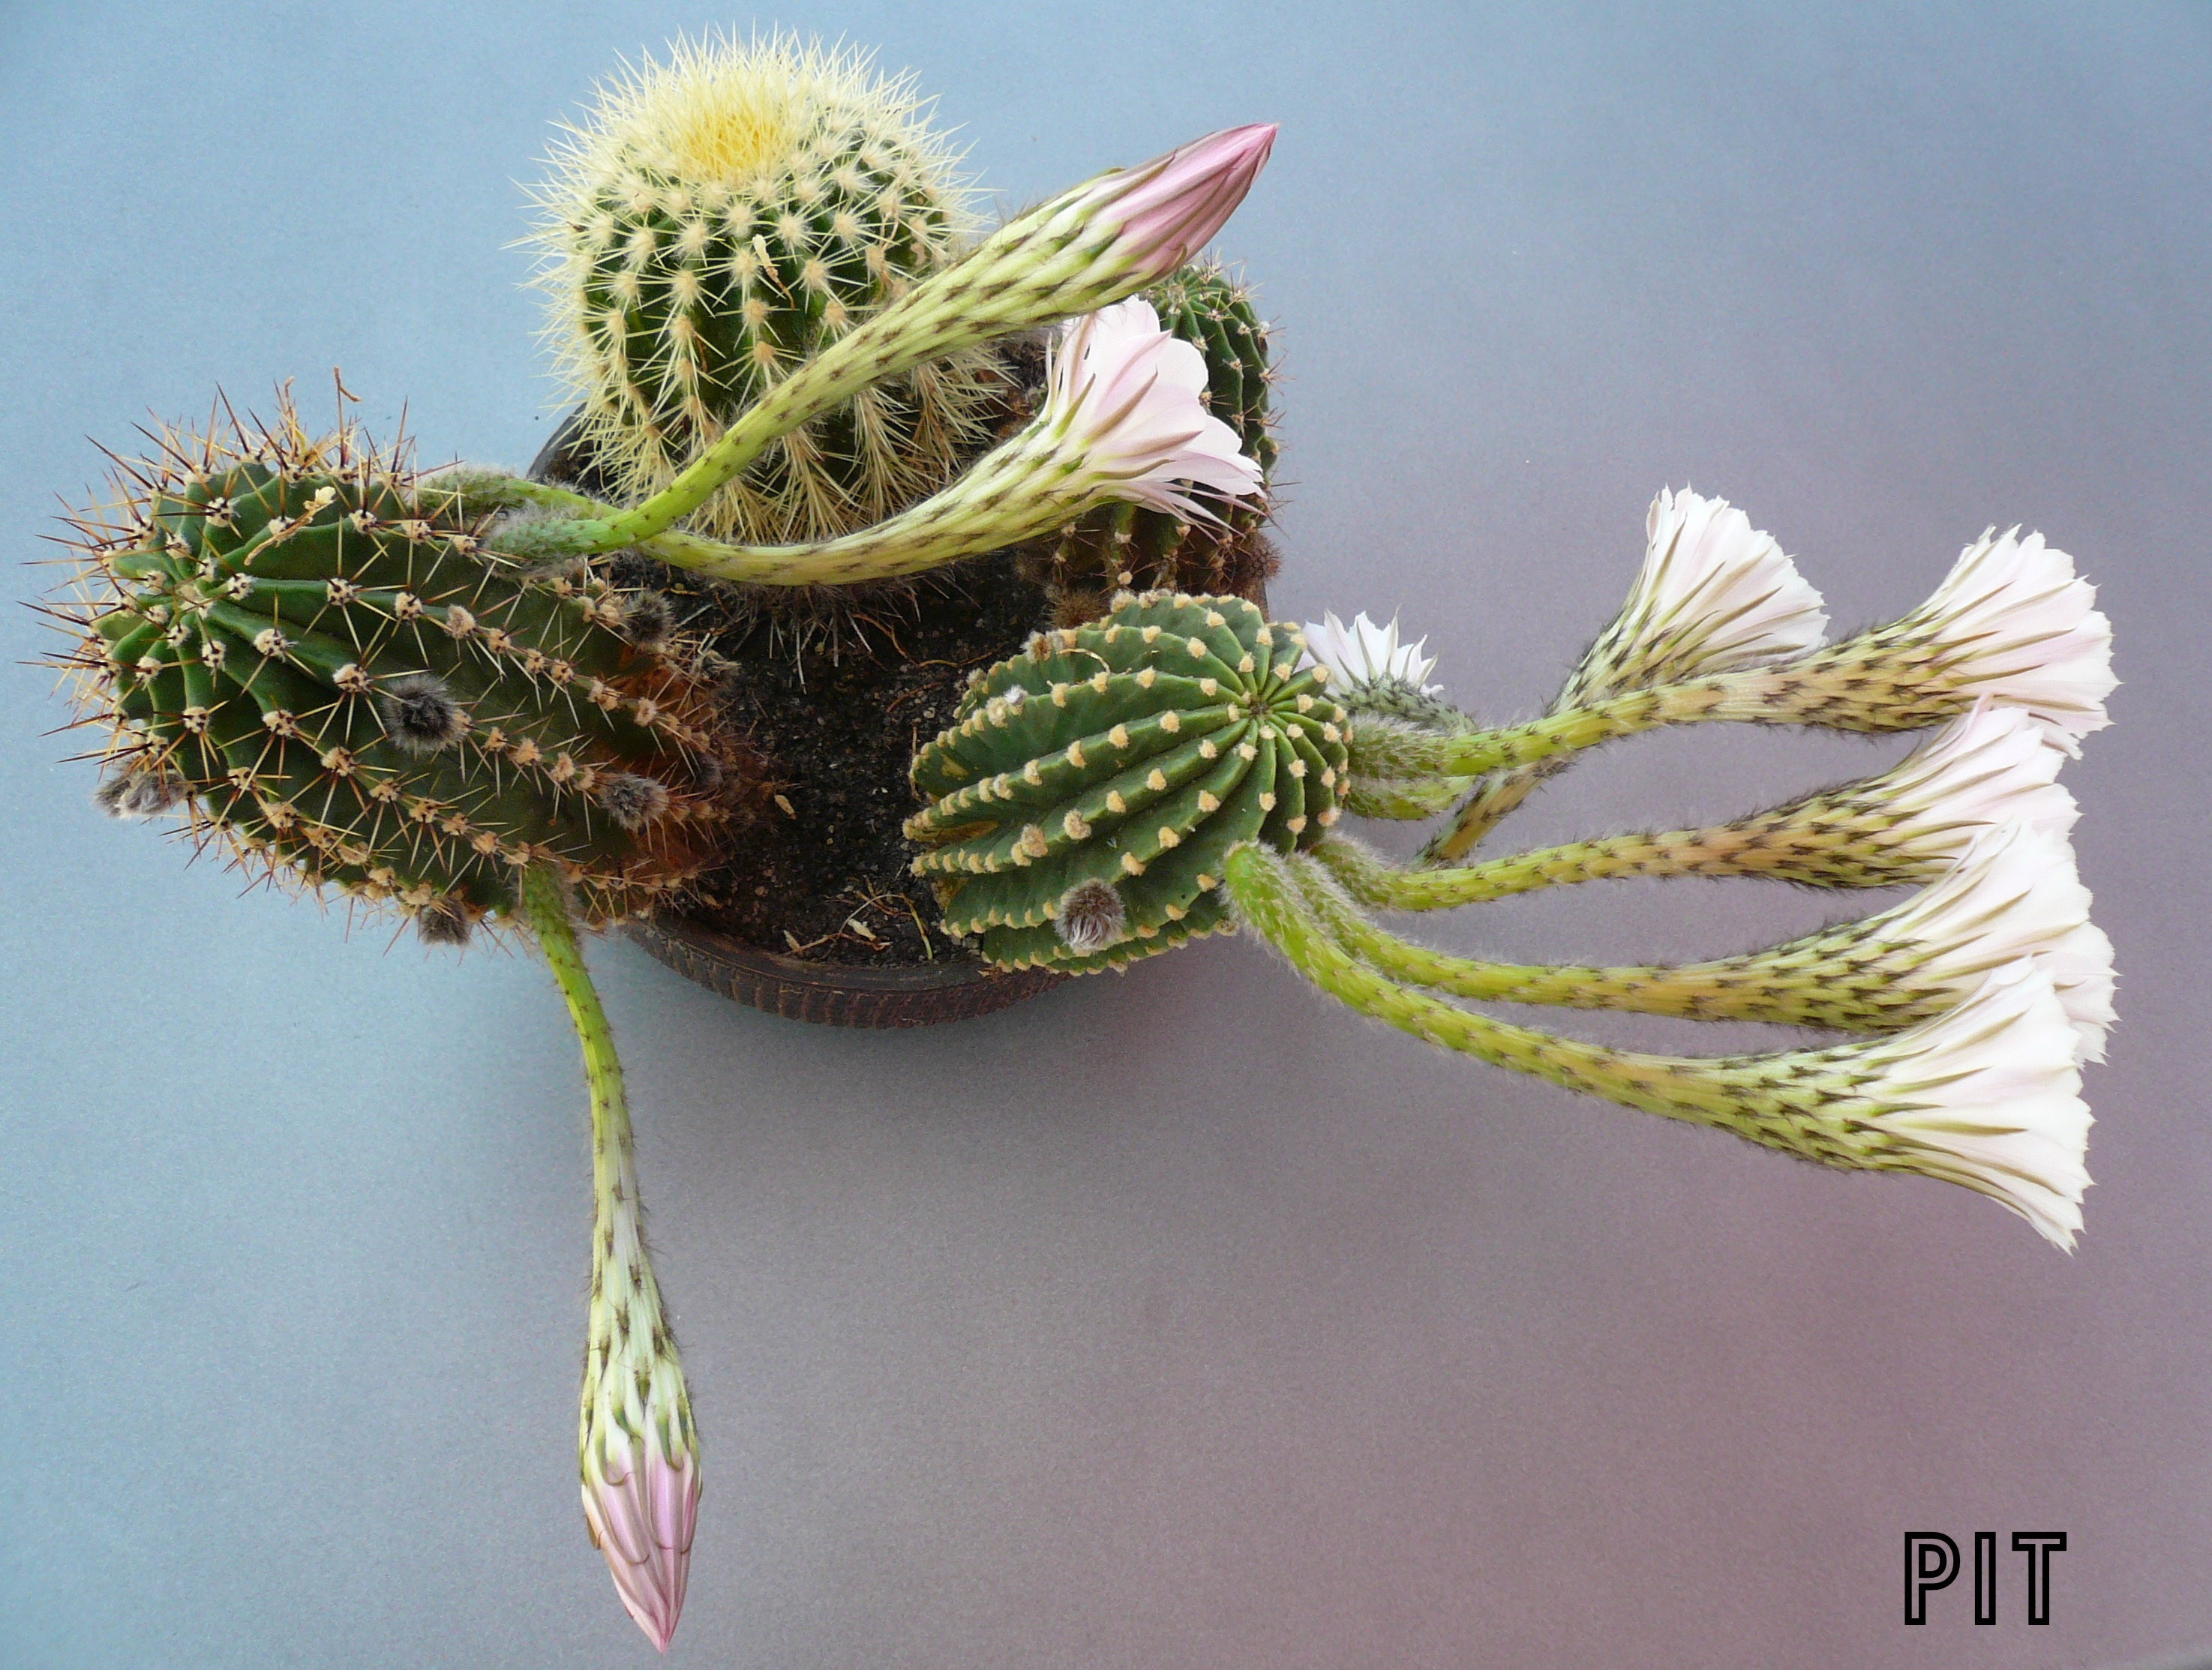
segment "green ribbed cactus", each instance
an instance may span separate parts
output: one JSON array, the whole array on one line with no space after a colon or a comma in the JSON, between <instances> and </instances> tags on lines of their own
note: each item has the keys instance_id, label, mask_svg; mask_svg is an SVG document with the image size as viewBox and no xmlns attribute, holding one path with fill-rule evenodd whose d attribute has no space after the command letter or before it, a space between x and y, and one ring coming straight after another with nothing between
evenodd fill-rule
<instances>
[{"instance_id":1,"label":"green ribbed cactus","mask_svg":"<svg viewBox=\"0 0 2212 1670\"><path fill-rule=\"evenodd\" d=\"M648 64L602 88L598 110L556 159L558 173L538 191L550 341L583 411L582 449L617 496L631 502L659 491L792 372L969 248L975 222L949 147L932 130L908 79L879 79L863 57L775 38L744 46L717 40L678 47L667 64ZM694 530L744 544L826 538L868 525L945 485L981 434L988 404L1004 386L988 350L964 350L872 386L772 445L688 519Z\"/></svg>"},{"instance_id":2,"label":"green ribbed cactus","mask_svg":"<svg viewBox=\"0 0 2212 1670\"><path fill-rule=\"evenodd\" d=\"M1103 623L1038 635L1025 651L977 678L951 726L916 756L911 780L930 804L908 823L907 834L927 848L912 867L939 884L949 932L980 935L982 954L1004 968L1048 965L1075 972L1120 965L1226 925L1218 887L1230 847L1256 839L1285 853L1311 845L1338 818L1346 765L1342 708L1324 693L1325 669L1298 669L1303 638L1243 599L1155 592L1121 598Z\"/></svg>"},{"instance_id":3,"label":"green ribbed cactus","mask_svg":"<svg viewBox=\"0 0 2212 1670\"><path fill-rule=\"evenodd\" d=\"M1275 572L1279 560L1263 531L1269 514L1268 503L1208 500L1222 519L1211 526L1126 502L1092 511L1024 563L1029 578L1050 588L1061 623L1073 626L1100 617L1116 591L1142 586L1198 593L1250 596ZM1278 448L1269 429L1271 370L1267 325L1258 316L1250 292L1214 263L1185 266L1144 295L1167 331L1200 350L1208 372L1207 410L1237 433L1242 449L1271 478Z\"/></svg>"},{"instance_id":4,"label":"green ribbed cactus","mask_svg":"<svg viewBox=\"0 0 2212 1670\"><path fill-rule=\"evenodd\" d=\"M163 456L118 477L120 502L82 522L85 635L76 659L95 712L116 727L103 804L125 816L186 803L193 830L280 879L398 908L431 941L459 941L486 912L512 909L523 867L544 864L568 882L586 920L606 921L650 905L712 860L738 795L740 755L670 633L667 607L654 593L618 594L599 580L528 576L479 549L477 527L347 431L313 441L286 410L275 428L225 439L167 436Z\"/></svg>"}]
</instances>

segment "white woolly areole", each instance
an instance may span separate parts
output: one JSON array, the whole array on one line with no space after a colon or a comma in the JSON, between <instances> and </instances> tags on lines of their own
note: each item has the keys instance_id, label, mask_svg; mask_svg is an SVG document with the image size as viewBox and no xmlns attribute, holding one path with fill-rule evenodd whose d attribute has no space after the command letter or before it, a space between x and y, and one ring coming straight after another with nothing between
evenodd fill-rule
<instances>
[{"instance_id":1,"label":"white woolly areole","mask_svg":"<svg viewBox=\"0 0 2212 1670\"><path fill-rule=\"evenodd\" d=\"M1064 324L1055 339L1040 422L1054 438L1055 452L1079 459L1082 474L1118 496L1185 519L1218 519L1176 485L1194 483L1233 498L1258 495L1265 485L1259 463L1242 453L1237 432L1203 407L1208 373L1200 351L1161 328L1154 308L1141 298L1133 297Z\"/></svg>"},{"instance_id":2,"label":"white woolly areole","mask_svg":"<svg viewBox=\"0 0 2212 1670\"><path fill-rule=\"evenodd\" d=\"M2055 780L2065 756L2039 720L2022 709L2000 706L1984 695L1972 708L1867 786L1867 797L1906 815L1898 832L1935 840L1935 850L1962 853L1982 829L1996 824L2026 830L2063 841L2080 815L2072 794Z\"/></svg>"},{"instance_id":3,"label":"white woolly areole","mask_svg":"<svg viewBox=\"0 0 2212 1670\"><path fill-rule=\"evenodd\" d=\"M2069 1251L2082 1224L2079 1202L2090 1181L2084 1164L2091 1113L2080 1096L2071 1028L2048 974L2023 960L1990 975L1972 997L1948 1013L1869 1047L1863 1060L1881 1076L1856 1092L1878 1106L1869 1122L1917 1150L1912 1169L1983 1193L2025 1218L2046 1240Z\"/></svg>"},{"instance_id":4,"label":"white woolly areole","mask_svg":"<svg viewBox=\"0 0 2212 1670\"><path fill-rule=\"evenodd\" d=\"M1443 686L1423 683L1436 665L1436 658L1423 656L1425 637L1406 645L1401 642L1397 617L1378 627L1362 610L1349 627L1330 610L1321 623L1307 622L1301 628L1306 647L1298 666L1323 665L1330 671L1332 689L1358 689L1388 677L1414 688L1425 695L1441 695Z\"/></svg>"},{"instance_id":5,"label":"white woolly areole","mask_svg":"<svg viewBox=\"0 0 2212 1670\"><path fill-rule=\"evenodd\" d=\"M1993 529L1965 550L1939 589L1900 626L1926 632L1957 656L1951 671L1973 689L2033 714L2057 744L2075 754L2080 738L2109 723L2103 701L2118 683L2112 671L2110 622L2094 607L2095 588L2076 575L2069 556L2046 544L2039 532L2020 538L2016 528L1999 537Z\"/></svg>"},{"instance_id":6,"label":"white woolly areole","mask_svg":"<svg viewBox=\"0 0 2212 1670\"><path fill-rule=\"evenodd\" d=\"M1821 642L1829 624L1821 598L1770 535L1753 529L1745 513L1722 500L1662 489L1647 513L1647 551L1628 600L1589 659L1593 669L1641 683L1715 673L1802 653Z\"/></svg>"},{"instance_id":7,"label":"white woolly areole","mask_svg":"<svg viewBox=\"0 0 2212 1670\"><path fill-rule=\"evenodd\" d=\"M2106 1034L2114 1021L2112 948L2108 938L2088 920L2093 896L2079 879L2072 851L2064 842L2021 827L1988 830L1975 840L1953 870L1905 903L1867 922L1870 938L1912 942L1924 955L1910 978L1970 989L1984 975L2025 959L2048 978L2074 1035L2075 1061L2102 1061Z\"/></svg>"}]
</instances>

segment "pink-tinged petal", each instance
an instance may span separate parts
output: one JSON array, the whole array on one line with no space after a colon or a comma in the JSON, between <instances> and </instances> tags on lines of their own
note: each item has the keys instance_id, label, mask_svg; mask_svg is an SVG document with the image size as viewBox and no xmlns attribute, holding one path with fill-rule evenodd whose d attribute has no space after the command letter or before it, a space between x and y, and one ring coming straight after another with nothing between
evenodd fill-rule
<instances>
[{"instance_id":1,"label":"pink-tinged petal","mask_svg":"<svg viewBox=\"0 0 2212 1670\"><path fill-rule=\"evenodd\" d=\"M2063 841L2079 815L2075 799L2056 778L2066 755L2050 738L2040 721L2022 709L2002 706L1984 694L1968 712L1868 786L1867 798L1887 807L1897 821L1894 831L1931 851L1962 855L1979 831L1992 826L2015 827Z\"/></svg>"},{"instance_id":2,"label":"pink-tinged petal","mask_svg":"<svg viewBox=\"0 0 2212 1670\"><path fill-rule=\"evenodd\" d=\"M1854 1093L1877 1104L1869 1125L1914 1151L1893 1163L1983 1192L2025 1218L2045 1238L2069 1251L2081 1226L2081 1198L2090 1183L2084 1158L2092 1115L2081 1096L2075 1029L2047 972L2024 959L1992 972L1968 999L1941 1017L1863 1048L1862 1060L1875 1074Z\"/></svg>"},{"instance_id":3,"label":"pink-tinged petal","mask_svg":"<svg viewBox=\"0 0 2212 1670\"><path fill-rule=\"evenodd\" d=\"M2080 880L2071 848L2064 841L2015 821L1981 830L1951 870L1911 898L1854 926L1860 936L1911 948L1910 968L1899 980L1970 993L1990 971L2025 961L2047 976L2075 1036L2077 1061L2102 1060L2106 1034L2113 1023L2115 981L2111 941L2088 920L2093 896Z\"/></svg>"},{"instance_id":4,"label":"pink-tinged petal","mask_svg":"<svg viewBox=\"0 0 2212 1670\"><path fill-rule=\"evenodd\" d=\"M1090 203L1095 217L1119 226L1115 251L1135 261L1150 280L1166 276L1201 249L1238 207L1269 155L1278 127L1270 124L1249 125L1211 134L1135 168L1103 176L1089 189Z\"/></svg>"},{"instance_id":5,"label":"pink-tinged petal","mask_svg":"<svg viewBox=\"0 0 2212 1670\"><path fill-rule=\"evenodd\" d=\"M581 1496L587 1527L606 1562L623 1606L657 1648L665 1650L679 1619L685 1594L700 1491L700 1473L695 1459L688 1452L671 1459L656 1436L646 1438L641 1451L627 1434L610 1424L600 1454L587 1453Z\"/></svg>"},{"instance_id":6,"label":"pink-tinged petal","mask_svg":"<svg viewBox=\"0 0 2212 1670\"><path fill-rule=\"evenodd\" d=\"M1264 476L1257 462L1243 455L1235 430L1204 410L1206 370L1201 352L1161 329L1151 304L1133 297L1064 325L1055 348L1042 422L1058 434L1060 446L1081 459L1083 471L1098 490L1179 516L1212 520L1212 514L1177 484L1196 484L1231 497L1254 496L1264 489Z\"/></svg>"},{"instance_id":7,"label":"pink-tinged petal","mask_svg":"<svg viewBox=\"0 0 2212 1670\"><path fill-rule=\"evenodd\" d=\"M2115 687L2109 621L2094 607L2095 588L2076 575L2071 558L2033 533L2021 539L2016 529L2000 536L1992 529L1964 551L1943 584L1909 621L1935 629L1936 641L1956 657L1953 677L1967 679L1972 689L2032 714L2055 744L2072 754L2081 738L2109 723L2103 702Z\"/></svg>"}]
</instances>

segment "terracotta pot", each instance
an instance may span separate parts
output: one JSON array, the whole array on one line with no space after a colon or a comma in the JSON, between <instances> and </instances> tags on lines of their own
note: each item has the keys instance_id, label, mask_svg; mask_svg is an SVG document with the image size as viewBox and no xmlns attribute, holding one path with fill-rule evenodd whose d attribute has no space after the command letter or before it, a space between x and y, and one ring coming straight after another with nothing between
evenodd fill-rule
<instances>
[{"instance_id":1,"label":"terracotta pot","mask_svg":"<svg viewBox=\"0 0 2212 1670\"><path fill-rule=\"evenodd\" d=\"M830 1024L860 1027L919 1027L975 1017L1006 1008L1068 978L1047 969L1001 974L970 956L941 956L935 962L890 966L849 966L810 962L754 945L692 920L664 916L630 926L629 936L656 958L682 975L734 1000L785 1017Z\"/></svg>"}]
</instances>

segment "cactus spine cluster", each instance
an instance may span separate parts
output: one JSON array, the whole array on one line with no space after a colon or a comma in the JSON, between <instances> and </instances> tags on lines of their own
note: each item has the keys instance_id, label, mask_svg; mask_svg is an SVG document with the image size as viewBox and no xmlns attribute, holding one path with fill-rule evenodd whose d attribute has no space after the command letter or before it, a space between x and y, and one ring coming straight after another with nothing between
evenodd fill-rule
<instances>
[{"instance_id":1,"label":"cactus spine cluster","mask_svg":"<svg viewBox=\"0 0 2212 1670\"><path fill-rule=\"evenodd\" d=\"M1326 670L1298 667L1303 638L1241 598L1152 593L1123 596L1103 623L1037 635L1024 653L995 665L971 687L953 724L916 756L911 780L929 804L907 823L908 835L927 848L912 867L939 885L948 932L980 935L983 955L1003 967L1049 966L1078 972L1121 965L1225 925L1218 885L1230 847L1255 840L1286 853L1311 845L1339 817L1346 762L1341 707L1325 694Z\"/></svg>"},{"instance_id":2,"label":"cactus spine cluster","mask_svg":"<svg viewBox=\"0 0 2212 1670\"><path fill-rule=\"evenodd\" d=\"M1270 513L1267 501L1232 501L1205 495L1217 521L1196 522L1125 501L1085 515L1024 565L1033 578L1049 586L1062 624L1079 624L1100 617L1118 590L1140 587L1253 598L1280 562L1263 531ZM1270 389L1273 381L1267 327L1259 317L1249 290L1212 262L1187 265L1143 294L1165 330L1200 350L1208 370L1207 410L1236 432L1241 448L1270 480L1279 448L1271 433Z\"/></svg>"},{"instance_id":3,"label":"cactus spine cluster","mask_svg":"<svg viewBox=\"0 0 2212 1670\"><path fill-rule=\"evenodd\" d=\"M538 193L550 339L583 410L583 448L619 498L631 502L659 491L795 369L967 252L975 223L950 152L907 80L876 76L865 57L771 38L746 46L712 39L605 86L592 120L556 159L559 172ZM757 544L824 538L871 524L945 485L978 438L1002 380L988 350L963 349L872 385L773 444L690 516L690 526L720 539Z\"/></svg>"},{"instance_id":4,"label":"cactus spine cluster","mask_svg":"<svg viewBox=\"0 0 2212 1670\"><path fill-rule=\"evenodd\" d=\"M119 476L120 503L81 521L84 635L76 658L96 714L115 727L105 802L125 813L185 801L195 831L276 878L396 908L432 940L459 940L486 913L512 910L522 868L546 865L569 884L587 920L604 922L650 906L710 861L730 817L739 756L652 593L621 594L586 575L529 576L482 549L480 527L348 430L312 440L287 409L272 428L165 440L163 454Z\"/></svg>"}]
</instances>

